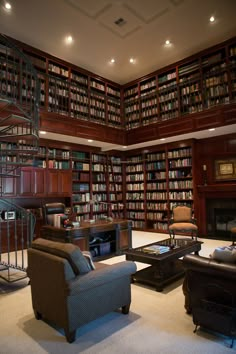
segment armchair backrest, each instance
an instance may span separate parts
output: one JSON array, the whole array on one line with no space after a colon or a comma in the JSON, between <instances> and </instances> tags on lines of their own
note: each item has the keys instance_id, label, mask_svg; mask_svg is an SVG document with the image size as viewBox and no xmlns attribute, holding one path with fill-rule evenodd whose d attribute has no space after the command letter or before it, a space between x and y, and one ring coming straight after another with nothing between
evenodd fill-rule
<instances>
[{"instance_id":1,"label":"armchair backrest","mask_svg":"<svg viewBox=\"0 0 236 354\"><path fill-rule=\"evenodd\" d=\"M65 204L60 202L56 202L52 203L48 203L43 206L43 213L44 223L48 225L53 225L54 223L54 215L57 214L64 214L65 212Z\"/></svg>"},{"instance_id":2,"label":"armchair backrest","mask_svg":"<svg viewBox=\"0 0 236 354\"><path fill-rule=\"evenodd\" d=\"M173 211L173 221L176 222L190 222L192 219L192 210L191 208L187 206L181 205L182 206L177 206L173 208L172 213Z\"/></svg>"}]
</instances>

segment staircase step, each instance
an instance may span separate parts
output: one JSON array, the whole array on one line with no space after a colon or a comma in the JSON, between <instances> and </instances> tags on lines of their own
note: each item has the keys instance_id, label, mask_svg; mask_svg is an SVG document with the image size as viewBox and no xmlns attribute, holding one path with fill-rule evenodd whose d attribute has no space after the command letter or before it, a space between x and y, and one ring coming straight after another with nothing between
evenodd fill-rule
<instances>
[{"instance_id":1,"label":"staircase step","mask_svg":"<svg viewBox=\"0 0 236 354\"><path fill-rule=\"evenodd\" d=\"M0 133L0 141L12 142L19 142L17 141L22 140L27 141L27 143L38 140L38 136L37 136L33 134L21 134L9 135L11 134L5 135L7 134L1 135L1 131Z\"/></svg>"},{"instance_id":2,"label":"staircase step","mask_svg":"<svg viewBox=\"0 0 236 354\"><path fill-rule=\"evenodd\" d=\"M0 177L8 178L8 177L10 178L15 177L13 178L18 177L16 178L20 177L20 174L12 174L9 172L13 172L11 171L10 170L7 174L7 172L5 173L1 173L0 171Z\"/></svg>"},{"instance_id":3,"label":"staircase step","mask_svg":"<svg viewBox=\"0 0 236 354\"><path fill-rule=\"evenodd\" d=\"M32 121L28 118L23 116L12 114L8 116L3 118L0 117L0 126L8 126L15 125L25 123L29 124L28 123Z\"/></svg>"}]
</instances>

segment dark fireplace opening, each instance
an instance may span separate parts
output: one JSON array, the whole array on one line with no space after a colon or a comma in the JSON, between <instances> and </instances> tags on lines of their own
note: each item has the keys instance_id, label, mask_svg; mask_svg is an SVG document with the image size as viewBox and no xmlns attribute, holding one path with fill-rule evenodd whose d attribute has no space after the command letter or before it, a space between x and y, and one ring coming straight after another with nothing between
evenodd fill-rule
<instances>
[{"instance_id":1,"label":"dark fireplace opening","mask_svg":"<svg viewBox=\"0 0 236 354\"><path fill-rule=\"evenodd\" d=\"M231 228L236 226L236 199L226 198L228 199L208 199L206 204L207 208L207 233L209 238L212 238L224 240L231 240L231 231L230 233Z\"/></svg>"}]
</instances>

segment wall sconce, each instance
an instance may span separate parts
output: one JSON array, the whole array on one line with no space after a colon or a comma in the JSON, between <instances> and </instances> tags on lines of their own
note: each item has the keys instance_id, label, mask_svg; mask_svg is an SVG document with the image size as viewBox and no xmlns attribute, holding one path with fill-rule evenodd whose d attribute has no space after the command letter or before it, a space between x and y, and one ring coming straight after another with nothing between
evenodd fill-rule
<instances>
[{"instance_id":1,"label":"wall sconce","mask_svg":"<svg viewBox=\"0 0 236 354\"><path fill-rule=\"evenodd\" d=\"M204 163L202 166L203 170L203 184L206 185L207 185L207 167Z\"/></svg>"}]
</instances>

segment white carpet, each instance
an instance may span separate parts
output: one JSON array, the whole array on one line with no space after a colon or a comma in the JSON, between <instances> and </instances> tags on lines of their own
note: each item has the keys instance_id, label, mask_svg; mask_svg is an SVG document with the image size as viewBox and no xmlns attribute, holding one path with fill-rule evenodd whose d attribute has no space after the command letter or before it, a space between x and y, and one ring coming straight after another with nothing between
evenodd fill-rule
<instances>
[{"instance_id":1,"label":"white carpet","mask_svg":"<svg viewBox=\"0 0 236 354\"><path fill-rule=\"evenodd\" d=\"M175 354L219 354L236 352L236 343L231 350L225 345L230 342L227 338L220 337L202 330L193 333L194 327L191 316L185 313L184 304L184 297L182 293L182 279L165 288L163 292L157 292L152 288L132 283L132 301L129 315L124 315L119 312L111 313L78 329L76 341L70 345L66 342L63 331L52 327L43 321L36 321L32 310L30 288L26 279L16 283L8 284L0 279L0 354L13 354L18 353L31 354L73 354L77 353L96 354L126 353L133 354L146 353ZM133 248L147 243L165 238L164 234L149 233L133 231ZM201 255L208 256L218 246L228 245L231 243L226 241L203 240ZM109 264L125 259L124 255L103 261ZM138 270L146 265L137 263Z\"/></svg>"}]
</instances>

